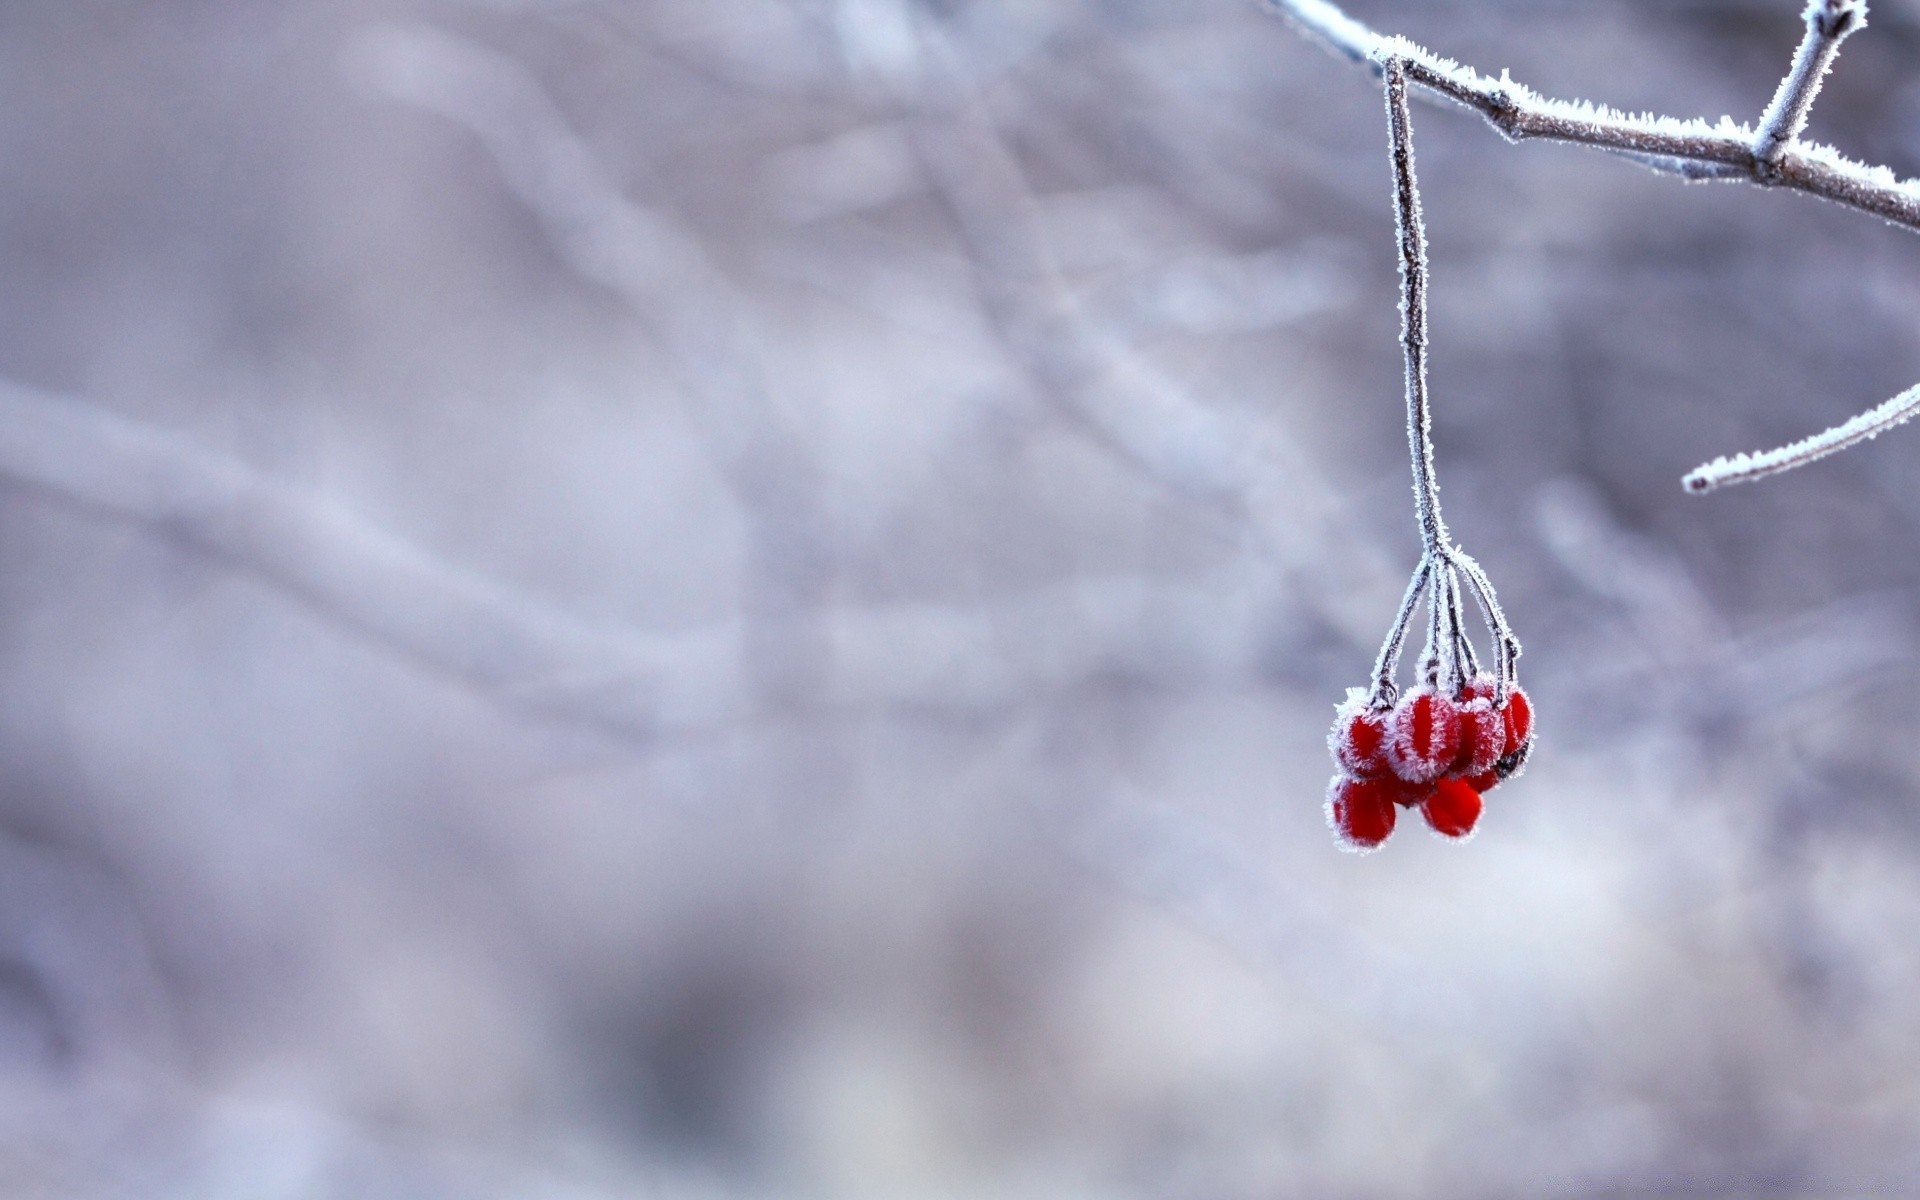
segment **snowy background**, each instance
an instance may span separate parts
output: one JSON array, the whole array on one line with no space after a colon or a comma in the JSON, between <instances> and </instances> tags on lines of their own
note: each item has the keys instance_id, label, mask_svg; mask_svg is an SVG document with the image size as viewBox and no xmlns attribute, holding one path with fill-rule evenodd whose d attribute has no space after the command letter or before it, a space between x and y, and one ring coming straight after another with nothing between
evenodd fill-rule
<instances>
[{"instance_id":1,"label":"snowy background","mask_svg":"<svg viewBox=\"0 0 1920 1200\"><path fill-rule=\"evenodd\" d=\"M1541 748L1463 847L1408 824L1373 857L1338 854L1320 815L1332 704L1362 680L1417 553L1404 453L1384 113L1373 83L1239 0L19 0L0 6L0 1052L0 1187L8 1196L139 1200L1490 1197L1910 1194L1920 1172L1920 487L1920 429L1767 483L1693 499L1677 483L1699 461L1819 430L1920 380L1920 242L1851 211L1735 185L1686 186L1592 151L1504 144L1471 113L1423 103L1413 118L1433 254L1437 449L1449 523L1502 589L1540 715ZM1798 0L1367 0L1354 14L1544 92L1684 115L1756 117L1799 38ZM1879 0L1815 110L1813 134L1910 176L1920 169L1920 2Z\"/></svg>"}]
</instances>

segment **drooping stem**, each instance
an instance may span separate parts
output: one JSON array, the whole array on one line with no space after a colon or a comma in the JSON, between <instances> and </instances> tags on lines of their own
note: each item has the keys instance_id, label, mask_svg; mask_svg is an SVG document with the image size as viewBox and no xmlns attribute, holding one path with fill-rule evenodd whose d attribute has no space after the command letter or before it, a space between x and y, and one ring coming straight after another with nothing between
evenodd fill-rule
<instances>
[{"instance_id":1,"label":"drooping stem","mask_svg":"<svg viewBox=\"0 0 1920 1200\"><path fill-rule=\"evenodd\" d=\"M1428 269L1425 240L1414 167L1405 59L1391 56L1384 65L1402 292L1402 343L1404 354L1409 447L1412 461L1416 507L1425 554L1437 562L1450 544L1442 517L1434 471L1429 397L1427 390L1427 315Z\"/></svg>"}]
</instances>

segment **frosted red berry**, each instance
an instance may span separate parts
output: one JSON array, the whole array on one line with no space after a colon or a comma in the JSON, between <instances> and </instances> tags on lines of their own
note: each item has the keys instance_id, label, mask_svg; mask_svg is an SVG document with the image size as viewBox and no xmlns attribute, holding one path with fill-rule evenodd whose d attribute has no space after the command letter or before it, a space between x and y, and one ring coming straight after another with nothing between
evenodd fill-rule
<instances>
[{"instance_id":1,"label":"frosted red berry","mask_svg":"<svg viewBox=\"0 0 1920 1200\"><path fill-rule=\"evenodd\" d=\"M1373 707L1367 698L1356 690L1337 710L1335 722L1329 736L1329 747L1335 762L1347 775L1359 778L1372 778L1387 775L1390 771L1386 756L1387 720L1391 710Z\"/></svg>"},{"instance_id":2,"label":"frosted red berry","mask_svg":"<svg viewBox=\"0 0 1920 1200\"><path fill-rule=\"evenodd\" d=\"M1531 740L1533 732L1533 715L1530 701L1523 689L1516 685L1509 689L1504 713L1507 739L1506 752L1510 753L1521 745Z\"/></svg>"},{"instance_id":3,"label":"frosted red berry","mask_svg":"<svg viewBox=\"0 0 1920 1200\"><path fill-rule=\"evenodd\" d=\"M1433 831L1444 837L1462 838L1473 832L1473 827L1480 819L1480 795L1462 779L1442 779L1426 802L1420 806L1420 815L1426 818Z\"/></svg>"},{"instance_id":4,"label":"frosted red berry","mask_svg":"<svg viewBox=\"0 0 1920 1200\"><path fill-rule=\"evenodd\" d=\"M1524 766L1533 746L1533 716L1530 700L1517 685L1508 690L1507 703L1503 710L1504 734L1502 753L1493 771L1502 779L1510 778Z\"/></svg>"},{"instance_id":5,"label":"frosted red berry","mask_svg":"<svg viewBox=\"0 0 1920 1200\"><path fill-rule=\"evenodd\" d=\"M1395 789L1390 781L1383 779L1360 779L1336 775L1329 785L1326 809L1328 820L1343 848L1362 853L1376 849L1392 833L1396 820Z\"/></svg>"},{"instance_id":6,"label":"frosted red berry","mask_svg":"<svg viewBox=\"0 0 1920 1200\"><path fill-rule=\"evenodd\" d=\"M1490 696L1477 696L1470 693L1461 706L1460 747L1448 774L1465 777L1476 777L1491 772L1504 752L1506 731L1503 712L1494 708Z\"/></svg>"},{"instance_id":7,"label":"frosted red berry","mask_svg":"<svg viewBox=\"0 0 1920 1200\"><path fill-rule=\"evenodd\" d=\"M1420 687L1401 697L1388 721L1387 759L1395 775L1410 783L1429 783L1441 777L1452 767L1461 747L1462 713L1458 703L1428 687Z\"/></svg>"}]
</instances>

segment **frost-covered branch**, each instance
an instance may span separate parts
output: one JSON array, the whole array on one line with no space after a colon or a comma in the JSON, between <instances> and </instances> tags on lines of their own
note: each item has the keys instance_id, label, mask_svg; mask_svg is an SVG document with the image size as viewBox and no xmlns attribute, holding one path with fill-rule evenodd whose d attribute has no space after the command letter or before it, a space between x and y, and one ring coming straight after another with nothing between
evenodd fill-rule
<instances>
[{"instance_id":1,"label":"frost-covered branch","mask_svg":"<svg viewBox=\"0 0 1920 1200\"><path fill-rule=\"evenodd\" d=\"M1509 140L1539 138L1587 145L1623 154L1655 169L1692 179L1739 180L1794 189L1884 218L1892 223L1920 231L1920 181L1899 178L1889 169L1853 161L1831 147L1799 141L1813 102L1843 40L1867 24L1867 0L1810 0L1804 14L1807 29L1789 69L1755 130L1724 117L1717 123L1647 114L1631 115L1588 103L1556 100L1535 93L1503 74L1496 80L1400 38L1383 35L1352 19L1328 0L1263 0L1264 4L1343 57L1384 72L1403 62L1406 78L1478 111ZM1911 417L1920 406L1916 388L1817 436L1765 453L1718 459L1686 475L1683 486L1695 493L1792 469L1873 437Z\"/></svg>"},{"instance_id":2,"label":"frost-covered branch","mask_svg":"<svg viewBox=\"0 0 1920 1200\"><path fill-rule=\"evenodd\" d=\"M1476 110L1511 141L1535 138L1570 142L1625 153L1650 166L1695 178L1741 179L1803 191L1920 231L1920 181L1898 179L1890 170L1853 161L1831 148L1792 140L1770 146L1763 157L1757 130L1723 117L1718 123L1645 114L1633 115L1582 101L1565 101L1542 96L1503 74L1496 80L1401 38L1379 34L1324 0L1262 0L1269 7L1348 59L1370 64L1377 72L1388 58L1405 58L1409 80ZM1809 9L1810 33L1775 103L1788 127L1801 120L1842 37L1865 24L1864 0L1814 0ZM1805 73L1811 78L1796 86L1795 76Z\"/></svg>"},{"instance_id":3,"label":"frost-covered branch","mask_svg":"<svg viewBox=\"0 0 1920 1200\"><path fill-rule=\"evenodd\" d=\"M1874 437L1920 413L1920 384L1878 406L1819 434L1771 451L1718 458L1691 471L1682 481L1686 491L1704 493L1725 485L1753 481L1807 464Z\"/></svg>"}]
</instances>

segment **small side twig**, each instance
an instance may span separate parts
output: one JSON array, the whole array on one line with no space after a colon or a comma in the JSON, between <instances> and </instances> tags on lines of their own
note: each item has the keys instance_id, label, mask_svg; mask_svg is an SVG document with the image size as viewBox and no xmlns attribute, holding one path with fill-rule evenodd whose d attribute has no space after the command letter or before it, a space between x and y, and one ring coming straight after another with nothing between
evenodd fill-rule
<instances>
[{"instance_id":1,"label":"small side twig","mask_svg":"<svg viewBox=\"0 0 1920 1200\"><path fill-rule=\"evenodd\" d=\"M1762 118L1754 147L1755 160L1764 169L1771 169L1803 132L1812 105L1845 37L1866 25L1865 0L1810 0L1805 15L1807 30L1789 70Z\"/></svg>"},{"instance_id":2,"label":"small side twig","mask_svg":"<svg viewBox=\"0 0 1920 1200\"><path fill-rule=\"evenodd\" d=\"M1771 451L1718 458L1695 469L1683 478L1683 487L1691 493L1704 493L1726 485L1753 481L1801 466L1873 438L1920 413L1920 384L1880 405L1821 433Z\"/></svg>"}]
</instances>

